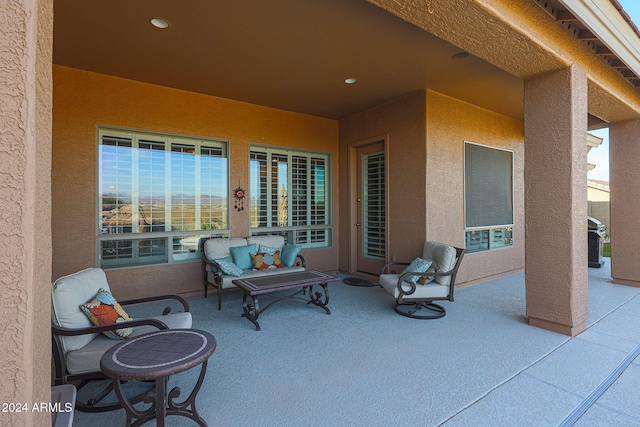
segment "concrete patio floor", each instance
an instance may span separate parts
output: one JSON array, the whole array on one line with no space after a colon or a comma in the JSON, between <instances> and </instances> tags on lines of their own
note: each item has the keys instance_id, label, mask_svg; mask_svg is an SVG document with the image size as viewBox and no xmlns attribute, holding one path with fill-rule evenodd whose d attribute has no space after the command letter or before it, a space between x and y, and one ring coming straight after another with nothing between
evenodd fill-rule
<instances>
[{"instance_id":1,"label":"concrete patio floor","mask_svg":"<svg viewBox=\"0 0 640 427\"><path fill-rule=\"evenodd\" d=\"M456 302L446 303L447 315L441 320L423 321L404 318L393 311L391 297L379 287L359 288L337 282L329 286L331 315L296 300L275 305L260 317L261 331L257 332L249 321L240 317L242 296L239 291L225 292L222 311L216 309L216 297L189 297L195 327L214 333L219 346L210 360L206 380L197 398L198 410L210 426L448 426L640 426L640 333L640 289L612 284L609 258L601 269L589 268L589 315L586 332L572 338L527 325L523 272L456 290ZM124 424L124 410L97 414L75 413L74 425L110 426ZM170 386L192 384L197 373L193 370L170 377ZM168 417L167 425L196 425L181 417Z\"/></svg>"}]
</instances>

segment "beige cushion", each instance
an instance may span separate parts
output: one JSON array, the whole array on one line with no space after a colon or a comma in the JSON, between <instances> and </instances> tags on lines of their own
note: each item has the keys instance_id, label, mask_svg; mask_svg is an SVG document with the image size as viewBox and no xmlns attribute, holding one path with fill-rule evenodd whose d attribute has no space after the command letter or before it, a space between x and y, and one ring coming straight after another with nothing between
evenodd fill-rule
<instances>
[{"instance_id":1,"label":"beige cushion","mask_svg":"<svg viewBox=\"0 0 640 427\"><path fill-rule=\"evenodd\" d=\"M423 254L422 259L431 260L439 270L439 272L445 272L449 271L455 267L456 257L456 249L452 246L436 242L426 241L423 248ZM436 276L434 281L440 284L448 286L451 282L451 276Z\"/></svg>"},{"instance_id":2,"label":"beige cushion","mask_svg":"<svg viewBox=\"0 0 640 427\"><path fill-rule=\"evenodd\" d=\"M104 271L99 268L89 268L58 279L52 284L52 324L67 328L80 328L93 326L91 322L81 310L80 305L94 299L100 288L110 291ZM94 339L99 334L90 334L81 336L65 337L60 337L63 351L64 353L82 348Z\"/></svg>"},{"instance_id":3,"label":"beige cushion","mask_svg":"<svg viewBox=\"0 0 640 427\"><path fill-rule=\"evenodd\" d=\"M204 253L208 260L213 260L218 259L230 256L230 252L229 248L232 247L247 246L247 239L243 238L212 238L204 241Z\"/></svg>"},{"instance_id":4,"label":"beige cushion","mask_svg":"<svg viewBox=\"0 0 640 427\"><path fill-rule=\"evenodd\" d=\"M433 282L431 284L423 285L418 284L414 293L403 297L404 301L409 301L413 299L422 300L433 298L446 298L449 293L449 285L443 285ZM399 297L400 293L397 286L398 280L401 275L397 274L383 274L379 276L379 284L389 293L397 299ZM403 281L402 286L405 291L410 291L411 285Z\"/></svg>"},{"instance_id":5,"label":"beige cushion","mask_svg":"<svg viewBox=\"0 0 640 427\"><path fill-rule=\"evenodd\" d=\"M80 349L68 353L66 357L67 363L67 369L69 373L75 374L100 371L100 360L102 356L107 350L121 341L114 341L101 334L96 334L96 338ZM190 312L179 312L166 315L154 316L150 318L158 319L163 322L171 329L176 329L181 328L190 329L192 325L192 317ZM147 332L152 332L158 329L152 326L135 326L130 338L140 335Z\"/></svg>"}]
</instances>

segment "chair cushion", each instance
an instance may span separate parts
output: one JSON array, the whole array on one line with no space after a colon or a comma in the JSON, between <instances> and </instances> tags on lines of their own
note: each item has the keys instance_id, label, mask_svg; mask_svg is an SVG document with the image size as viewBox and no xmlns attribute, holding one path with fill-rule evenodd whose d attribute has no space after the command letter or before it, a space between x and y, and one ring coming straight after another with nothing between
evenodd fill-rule
<instances>
[{"instance_id":1,"label":"chair cushion","mask_svg":"<svg viewBox=\"0 0 640 427\"><path fill-rule=\"evenodd\" d=\"M80 349L68 353L66 357L67 371L72 374L100 371L100 360L103 354L116 343L101 334L96 334L97 337ZM192 325L192 317L190 312L180 312L166 315L154 316L150 318L158 319L163 322L171 329L183 328L190 329ZM130 337L134 337L147 332L152 332L158 329L151 326L136 326Z\"/></svg>"},{"instance_id":2,"label":"chair cushion","mask_svg":"<svg viewBox=\"0 0 640 427\"><path fill-rule=\"evenodd\" d=\"M429 300L429 298L447 298L449 293L449 287L434 282L430 284L422 286L418 285L414 293L403 297L404 301L419 300ZM396 274L384 274L379 276L379 282L382 287L395 298L397 299L400 295L397 285L400 275ZM401 286L404 290L409 291L411 287L409 284L403 281Z\"/></svg>"},{"instance_id":3,"label":"chair cushion","mask_svg":"<svg viewBox=\"0 0 640 427\"><path fill-rule=\"evenodd\" d=\"M230 256L230 247L243 246L247 246L247 240L244 238L213 238L205 240L203 247L205 256L210 260L220 259L225 257Z\"/></svg>"},{"instance_id":4,"label":"chair cushion","mask_svg":"<svg viewBox=\"0 0 640 427\"><path fill-rule=\"evenodd\" d=\"M99 268L89 268L57 279L52 285L52 324L66 328L80 328L93 326L91 322L85 314L78 307L95 297L100 288L110 291L104 271ZM82 348L100 334L96 333L78 336L60 337L62 348L64 353Z\"/></svg>"},{"instance_id":5,"label":"chair cushion","mask_svg":"<svg viewBox=\"0 0 640 427\"><path fill-rule=\"evenodd\" d=\"M248 244L250 245L231 247L229 247L233 261L237 266L244 270L251 270L253 267L253 265L251 257L251 253L257 253L257 244Z\"/></svg>"},{"instance_id":6,"label":"chair cushion","mask_svg":"<svg viewBox=\"0 0 640 427\"><path fill-rule=\"evenodd\" d=\"M268 235L266 236L252 236L248 238L248 244L254 243L259 246L257 250L261 252L268 252L267 250L263 249L263 245L269 248L273 248L280 251L285 244L284 237L279 235Z\"/></svg>"},{"instance_id":7,"label":"chair cushion","mask_svg":"<svg viewBox=\"0 0 640 427\"><path fill-rule=\"evenodd\" d=\"M419 257L417 257L402 271L401 275L407 273L421 273L426 272L431 265L433 261L427 259L423 259ZM410 276L404 279L406 282L415 284L422 277L418 276Z\"/></svg>"},{"instance_id":8,"label":"chair cushion","mask_svg":"<svg viewBox=\"0 0 640 427\"><path fill-rule=\"evenodd\" d=\"M233 276L239 277L245 271L235 264L232 260L231 256L227 256L227 257L215 260L219 265L223 273L228 275Z\"/></svg>"},{"instance_id":9,"label":"chair cushion","mask_svg":"<svg viewBox=\"0 0 640 427\"><path fill-rule=\"evenodd\" d=\"M291 267L295 264L295 260L301 250L301 246L297 245L285 244L282 249L281 254L281 258L282 262L285 267Z\"/></svg>"},{"instance_id":10,"label":"chair cushion","mask_svg":"<svg viewBox=\"0 0 640 427\"><path fill-rule=\"evenodd\" d=\"M85 313L94 326L99 326L112 324L130 320L129 316L112 295L111 293L102 288L92 300L84 304L80 305L80 309ZM133 328L123 328L120 329L103 332L108 338L118 340L128 337L132 332Z\"/></svg>"},{"instance_id":11,"label":"chair cushion","mask_svg":"<svg viewBox=\"0 0 640 427\"><path fill-rule=\"evenodd\" d=\"M422 258L432 260L432 261L436 268L443 272L449 271L455 267L456 257L456 249L452 246L436 242L426 241L423 248L423 254ZM449 285L451 281L451 276L440 276L435 278L436 282L442 285Z\"/></svg>"},{"instance_id":12,"label":"chair cushion","mask_svg":"<svg viewBox=\"0 0 640 427\"><path fill-rule=\"evenodd\" d=\"M258 270L263 270L271 268L283 268L283 265L280 258L280 251L278 250L272 254L261 252L252 255L252 259L253 267Z\"/></svg>"}]
</instances>

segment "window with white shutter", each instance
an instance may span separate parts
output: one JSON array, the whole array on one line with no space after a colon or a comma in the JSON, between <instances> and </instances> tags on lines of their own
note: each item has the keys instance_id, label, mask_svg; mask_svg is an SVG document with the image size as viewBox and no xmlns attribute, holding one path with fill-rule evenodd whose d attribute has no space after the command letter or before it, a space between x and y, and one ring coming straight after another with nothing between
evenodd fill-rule
<instances>
[{"instance_id":1,"label":"window with white shutter","mask_svg":"<svg viewBox=\"0 0 640 427\"><path fill-rule=\"evenodd\" d=\"M98 214L99 230L98 237L100 266L104 268L174 262L199 259L198 242L201 237L228 235L228 176L227 143L222 141L149 133L104 127L99 129L99 156L98 165L99 175Z\"/></svg>"}]
</instances>

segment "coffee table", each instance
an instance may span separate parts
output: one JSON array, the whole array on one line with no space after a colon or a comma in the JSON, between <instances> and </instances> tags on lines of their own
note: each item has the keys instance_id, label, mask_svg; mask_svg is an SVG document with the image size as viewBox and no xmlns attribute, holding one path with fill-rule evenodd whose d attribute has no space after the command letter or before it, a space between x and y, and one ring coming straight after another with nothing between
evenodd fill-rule
<instances>
[{"instance_id":1,"label":"coffee table","mask_svg":"<svg viewBox=\"0 0 640 427\"><path fill-rule=\"evenodd\" d=\"M315 305L324 309L328 315L332 314L327 306L329 300L327 283L341 280L334 276L313 270L264 276L259 277L235 280L231 282L243 290L243 315L255 325L257 331L260 331L260 326L257 320L260 314L275 303L287 299L304 299L297 296L309 289L309 299L306 303ZM295 293L284 296L269 295L276 299L261 309L258 300L259 295L271 294L275 292L285 291L297 288ZM247 301L250 296L252 303ZM314 290L314 286L320 287Z\"/></svg>"},{"instance_id":2,"label":"coffee table","mask_svg":"<svg viewBox=\"0 0 640 427\"><path fill-rule=\"evenodd\" d=\"M195 406L195 399L205 377L207 361L216 348L216 340L209 332L193 329L167 329L147 333L124 340L109 349L103 356L100 363L101 370L113 379L115 392L126 412L126 425L139 426L155 418L158 426L164 427L166 415L180 415L191 419L201 426L207 425L197 412ZM145 410L137 410L122 392L121 380L155 381L155 387L144 400L152 404ZM174 387L168 394L166 389L168 376L194 367L202 364L198 380L190 395L182 402L174 402L180 394L180 387Z\"/></svg>"}]
</instances>

